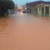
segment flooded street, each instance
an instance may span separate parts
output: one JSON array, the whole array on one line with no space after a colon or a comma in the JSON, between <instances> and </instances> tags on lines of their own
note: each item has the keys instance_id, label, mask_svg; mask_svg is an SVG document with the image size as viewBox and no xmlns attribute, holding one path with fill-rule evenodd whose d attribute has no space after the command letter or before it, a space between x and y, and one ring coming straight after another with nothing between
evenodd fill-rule
<instances>
[{"instance_id":1,"label":"flooded street","mask_svg":"<svg viewBox=\"0 0 50 50\"><path fill-rule=\"evenodd\" d=\"M9 17L5 18L7 17L3 18L0 18L0 50L50 50L50 19L46 18L43 18L35 16L31 14L27 14L19 13L18 14L14 14Z\"/></svg>"}]
</instances>

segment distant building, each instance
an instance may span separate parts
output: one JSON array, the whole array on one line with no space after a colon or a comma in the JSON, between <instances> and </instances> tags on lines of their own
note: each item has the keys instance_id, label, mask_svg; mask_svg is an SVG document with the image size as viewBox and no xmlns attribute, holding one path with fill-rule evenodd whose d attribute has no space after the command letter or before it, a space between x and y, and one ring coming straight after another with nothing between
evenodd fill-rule
<instances>
[{"instance_id":1,"label":"distant building","mask_svg":"<svg viewBox=\"0 0 50 50\"><path fill-rule=\"evenodd\" d=\"M42 16L50 16L50 2L41 1L37 1L35 2L27 3L26 6L28 14L29 13L31 13Z\"/></svg>"},{"instance_id":2,"label":"distant building","mask_svg":"<svg viewBox=\"0 0 50 50\"><path fill-rule=\"evenodd\" d=\"M15 10L18 11L18 5L16 3L15 8Z\"/></svg>"},{"instance_id":3,"label":"distant building","mask_svg":"<svg viewBox=\"0 0 50 50\"><path fill-rule=\"evenodd\" d=\"M21 4L20 9L22 12L25 11L26 11L26 6L24 5L22 5Z\"/></svg>"}]
</instances>

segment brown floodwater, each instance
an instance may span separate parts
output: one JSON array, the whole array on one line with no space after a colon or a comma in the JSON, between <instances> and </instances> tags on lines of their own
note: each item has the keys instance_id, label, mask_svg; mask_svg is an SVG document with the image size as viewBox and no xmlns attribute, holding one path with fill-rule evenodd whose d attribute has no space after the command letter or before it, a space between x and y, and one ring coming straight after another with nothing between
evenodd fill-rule
<instances>
[{"instance_id":1,"label":"brown floodwater","mask_svg":"<svg viewBox=\"0 0 50 50\"><path fill-rule=\"evenodd\" d=\"M0 18L0 50L50 50L50 18L46 17L38 17L32 14L28 14L18 13L19 14L15 14L8 16L10 17Z\"/></svg>"}]
</instances>

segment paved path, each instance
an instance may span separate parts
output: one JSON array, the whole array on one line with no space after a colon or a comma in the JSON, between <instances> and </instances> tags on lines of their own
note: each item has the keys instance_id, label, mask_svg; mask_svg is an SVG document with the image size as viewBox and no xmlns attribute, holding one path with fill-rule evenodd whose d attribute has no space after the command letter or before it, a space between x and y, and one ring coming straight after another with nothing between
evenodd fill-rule
<instances>
[{"instance_id":1,"label":"paved path","mask_svg":"<svg viewBox=\"0 0 50 50\"><path fill-rule=\"evenodd\" d=\"M12 15L10 17L6 18L0 18L0 50L50 50L50 22L48 18L40 18L31 14L27 14L20 13Z\"/></svg>"}]
</instances>

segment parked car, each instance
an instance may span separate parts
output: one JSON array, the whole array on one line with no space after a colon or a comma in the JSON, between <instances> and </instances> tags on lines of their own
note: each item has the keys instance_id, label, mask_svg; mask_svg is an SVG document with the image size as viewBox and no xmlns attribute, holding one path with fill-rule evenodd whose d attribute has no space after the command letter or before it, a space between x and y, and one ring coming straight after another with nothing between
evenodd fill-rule
<instances>
[{"instance_id":1,"label":"parked car","mask_svg":"<svg viewBox=\"0 0 50 50\"><path fill-rule=\"evenodd\" d=\"M23 11L23 13L26 13L26 11Z\"/></svg>"}]
</instances>

